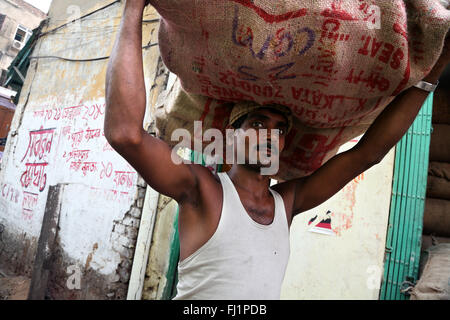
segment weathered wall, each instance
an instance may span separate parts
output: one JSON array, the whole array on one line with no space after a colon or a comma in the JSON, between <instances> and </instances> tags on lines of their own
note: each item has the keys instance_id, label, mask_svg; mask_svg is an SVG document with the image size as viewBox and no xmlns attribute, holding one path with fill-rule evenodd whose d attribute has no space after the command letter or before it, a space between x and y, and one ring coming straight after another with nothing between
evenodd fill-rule
<instances>
[{"instance_id":1,"label":"weathered wall","mask_svg":"<svg viewBox=\"0 0 450 320\"><path fill-rule=\"evenodd\" d=\"M321 205L294 218L290 232L291 242L291 255L283 286L282 299L357 299L377 300L379 295L379 289L384 268L384 257L386 236L392 187L392 181L394 162L394 148L384 159L381 163L368 170L348 184L337 194ZM325 217L331 218L331 234L322 234L310 231L313 227ZM340 152L354 146L358 139L355 139L341 147ZM318 217L311 225L307 224L317 215ZM326 215L329 210L330 214Z\"/></svg>"},{"instance_id":2,"label":"weathered wall","mask_svg":"<svg viewBox=\"0 0 450 320\"><path fill-rule=\"evenodd\" d=\"M169 260L171 249L172 240L175 232L174 227L174 222L176 218L178 205L175 201L165 196L161 196L158 205L158 210L157 219L155 223L146 271L144 285L142 295L142 300L159 300L163 298L164 289L167 284L167 279L170 260Z\"/></svg>"},{"instance_id":3,"label":"weathered wall","mask_svg":"<svg viewBox=\"0 0 450 320\"><path fill-rule=\"evenodd\" d=\"M90 0L73 0L69 1L53 0L53 1L48 13L49 21L48 25L47 30L53 29L76 19L103 8L109 5L113 5L121 2L122 1L110 0L98 0L94 1Z\"/></svg>"},{"instance_id":4,"label":"weathered wall","mask_svg":"<svg viewBox=\"0 0 450 320\"><path fill-rule=\"evenodd\" d=\"M32 61L13 122L4 156L0 174L0 222L4 227L0 251L0 263L10 269L29 274L35 252L36 242L39 237L49 185L65 184L57 241L58 249L54 257L54 269L50 280L49 293L53 298L125 298L146 185L133 168L109 146L104 136L103 125L105 108L104 85L108 59L75 62L52 58L37 58ZM33 57L54 56L82 60L109 56L120 21L123 3L117 2L103 9L103 5L114 1L79 1L79 11L84 15L96 10L94 14L53 31L48 27L36 46ZM159 53L156 45L143 50L146 83L149 87L154 81ZM81 290L69 290L66 284L69 275L66 269L72 265L81 271ZM153 22L144 23L144 45L156 42L158 24ZM54 12L66 12L68 4L56 0L51 9L50 26L64 19L59 18ZM150 7L145 16L151 20L159 18Z\"/></svg>"}]
</instances>

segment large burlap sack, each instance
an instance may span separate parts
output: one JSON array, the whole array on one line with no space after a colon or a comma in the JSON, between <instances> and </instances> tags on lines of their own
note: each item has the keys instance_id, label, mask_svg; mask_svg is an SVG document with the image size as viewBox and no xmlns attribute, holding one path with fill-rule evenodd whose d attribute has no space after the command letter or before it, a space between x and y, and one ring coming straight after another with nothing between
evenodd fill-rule
<instances>
[{"instance_id":1,"label":"large burlap sack","mask_svg":"<svg viewBox=\"0 0 450 320\"><path fill-rule=\"evenodd\" d=\"M433 130L431 136L430 151L430 155L429 157L430 161L446 162L450 162L450 125L446 124L433 124Z\"/></svg>"},{"instance_id":2,"label":"large burlap sack","mask_svg":"<svg viewBox=\"0 0 450 320\"><path fill-rule=\"evenodd\" d=\"M427 197L432 198L437 198L441 199L450 200L450 163L440 162L430 162L428 173L427 194L426 192Z\"/></svg>"},{"instance_id":3,"label":"large burlap sack","mask_svg":"<svg viewBox=\"0 0 450 320\"><path fill-rule=\"evenodd\" d=\"M447 200L450 200L450 180L448 180L444 178L437 177L429 175L428 178L426 196L431 198L435 198Z\"/></svg>"},{"instance_id":4,"label":"large burlap sack","mask_svg":"<svg viewBox=\"0 0 450 320\"><path fill-rule=\"evenodd\" d=\"M449 85L445 86L445 83L443 86L439 86L434 95L432 120L433 124L446 124L450 125L450 94Z\"/></svg>"},{"instance_id":5,"label":"large burlap sack","mask_svg":"<svg viewBox=\"0 0 450 320\"><path fill-rule=\"evenodd\" d=\"M440 244L446 243L450 244L450 238L443 237L439 237L432 235L428 235L424 234L422 235L421 248L419 267L419 278L422 276L425 266L428 260L428 249L433 246Z\"/></svg>"},{"instance_id":6,"label":"large burlap sack","mask_svg":"<svg viewBox=\"0 0 450 320\"><path fill-rule=\"evenodd\" d=\"M250 100L263 104L274 103L284 104L292 109L297 121L288 138L289 146L282 155L278 179L288 179L309 174L318 168L337 151L340 145L363 133L394 96L423 78L437 61L450 25L450 11L438 0L393 0L389 1L349 0L287 0L274 2L269 0L152 0L152 4L162 16L159 43L163 60L167 67L180 78L181 87L175 84L159 115L158 127L160 137L170 143L172 129L185 126L192 129L194 120L204 121L204 129L214 127L223 130L230 110L229 101Z\"/></svg>"},{"instance_id":7,"label":"large burlap sack","mask_svg":"<svg viewBox=\"0 0 450 320\"><path fill-rule=\"evenodd\" d=\"M422 274L418 282L411 292L411 300L450 300L450 243L444 243L432 247L427 250L428 255L426 264Z\"/></svg>"},{"instance_id":8,"label":"large burlap sack","mask_svg":"<svg viewBox=\"0 0 450 320\"><path fill-rule=\"evenodd\" d=\"M441 178L448 180L450 180L450 163L446 162L439 162L433 161L429 163L428 175Z\"/></svg>"},{"instance_id":9,"label":"large burlap sack","mask_svg":"<svg viewBox=\"0 0 450 320\"><path fill-rule=\"evenodd\" d=\"M427 234L431 234L442 237L450 237L450 201L448 200L430 198L426 198L425 209L424 213L423 226L423 233Z\"/></svg>"}]
</instances>

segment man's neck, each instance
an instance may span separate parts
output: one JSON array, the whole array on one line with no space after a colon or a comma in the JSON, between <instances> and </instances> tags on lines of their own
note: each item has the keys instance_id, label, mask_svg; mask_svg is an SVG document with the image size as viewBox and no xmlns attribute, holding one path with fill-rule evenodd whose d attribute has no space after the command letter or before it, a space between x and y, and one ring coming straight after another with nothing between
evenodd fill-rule
<instances>
[{"instance_id":1,"label":"man's neck","mask_svg":"<svg viewBox=\"0 0 450 320\"><path fill-rule=\"evenodd\" d=\"M261 175L259 169L257 170L242 165L234 164L228 174L235 185L241 189L253 193L256 198L259 198L267 196L270 183L270 177Z\"/></svg>"}]
</instances>

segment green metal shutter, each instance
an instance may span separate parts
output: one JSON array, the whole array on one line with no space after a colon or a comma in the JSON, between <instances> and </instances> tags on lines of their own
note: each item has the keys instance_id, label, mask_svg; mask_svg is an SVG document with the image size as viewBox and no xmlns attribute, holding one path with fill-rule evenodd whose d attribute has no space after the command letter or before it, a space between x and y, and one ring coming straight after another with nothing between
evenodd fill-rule
<instances>
[{"instance_id":1,"label":"green metal shutter","mask_svg":"<svg viewBox=\"0 0 450 320\"><path fill-rule=\"evenodd\" d=\"M396 148L395 162L391 204L386 243L385 266L384 275L381 287L380 300L408 300L408 295L403 290L416 282L418 277L424 209L426 193L427 175L428 169L433 99L433 94L430 94L414 122Z\"/></svg>"}]
</instances>

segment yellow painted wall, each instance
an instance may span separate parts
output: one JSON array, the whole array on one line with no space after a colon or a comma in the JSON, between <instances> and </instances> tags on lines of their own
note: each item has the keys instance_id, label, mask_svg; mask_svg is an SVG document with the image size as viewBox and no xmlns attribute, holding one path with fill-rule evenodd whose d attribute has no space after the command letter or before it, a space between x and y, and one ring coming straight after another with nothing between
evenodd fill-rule
<instances>
[{"instance_id":1,"label":"yellow painted wall","mask_svg":"<svg viewBox=\"0 0 450 320\"><path fill-rule=\"evenodd\" d=\"M296 216L293 221L290 233L291 245L291 254L282 291L282 299L354 299L377 300L384 266L384 252L391 197L394 156L394 148L383 161L349 183L338 193L320 206ZM325 216L330 210L331 225L334 235L330 235L311 232L311 228ZM345 150L355 145L356 141L345 144L339 151ZM309 226L308 222L317 215L319 217Z\"/></svg>"}]
</instances>

